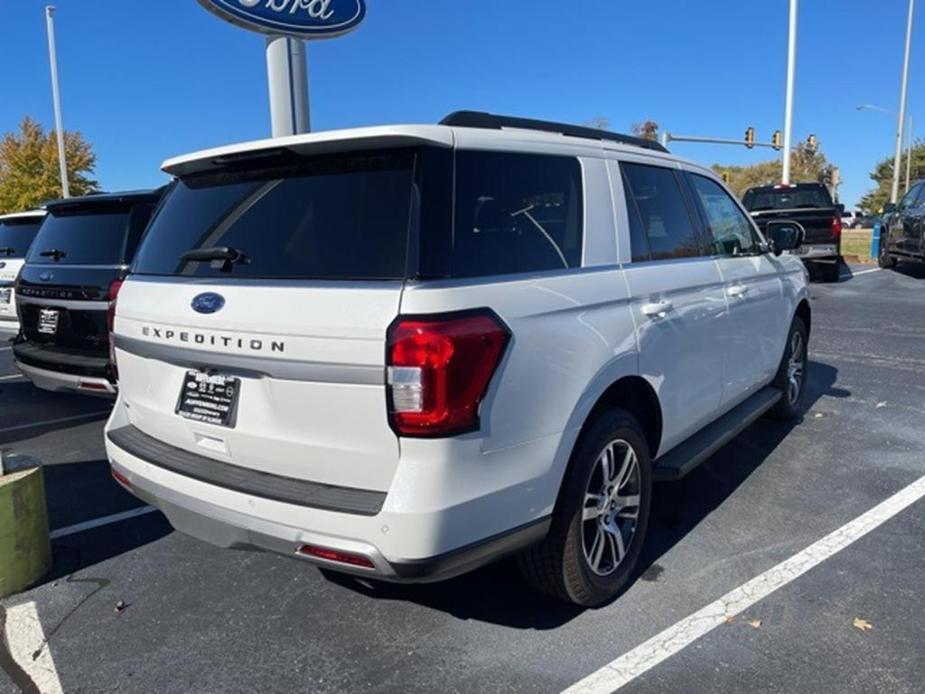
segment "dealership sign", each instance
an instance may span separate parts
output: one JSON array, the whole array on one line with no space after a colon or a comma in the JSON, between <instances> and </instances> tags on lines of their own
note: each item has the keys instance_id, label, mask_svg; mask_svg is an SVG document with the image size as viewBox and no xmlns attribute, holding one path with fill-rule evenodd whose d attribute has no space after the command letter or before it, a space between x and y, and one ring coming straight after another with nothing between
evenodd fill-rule
<instances>
[{"instance_id":1,"label":"dealership sign","mask_svg":"<svg viewBox=\"0 0 925 694\"><path fill-rule=\"evenodd\" d=\"M233 23L244 28L268 34L285 35L303 39L329 38L339 36L352 30L364 19L366 11L365 0L198 0L205 8Z\"/></svg>"}]
</instances>

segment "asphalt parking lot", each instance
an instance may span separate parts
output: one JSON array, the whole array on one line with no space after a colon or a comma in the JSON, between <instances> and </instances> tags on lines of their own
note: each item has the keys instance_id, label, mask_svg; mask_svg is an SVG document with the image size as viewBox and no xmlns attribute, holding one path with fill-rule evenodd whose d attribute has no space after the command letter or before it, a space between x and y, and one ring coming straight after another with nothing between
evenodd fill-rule
<instances>
[{"instance_id":1,"label":"asphalt parking lot","mask_svg":"<svg viewBox=\"0 0 925 694\"><path fill-rule=\"evenodd\" d=\"M510 560L440 585L390 586L325 575L307 564L274 555L220 550L173 532L160 514L143 508L111 480L101 438L107 401L42 393L15 375L9 350L0 342L0 447L44 461L55 567L38 587L0 603L8 641L0 646L0 691L130 692L361 691L386 692L559 692L598 672L607 690L609 662L639 653L639 646L879 505L925 475L925 447L921 436L925 402L925 266L901 266L897 271L875 271L854 266L837 285L813 284L814 314L807 415L795 427L761 420L683 481L658 485L650 535L639 576L619 599L602 609L580 610L544 599L525 587ZM921 692L925 674L925 611L919 594L925 583L925 501L919 500L800 575L626 682L626 692ZM123 520L87 527L116 514Z\"/></svg>"}]
</instances>

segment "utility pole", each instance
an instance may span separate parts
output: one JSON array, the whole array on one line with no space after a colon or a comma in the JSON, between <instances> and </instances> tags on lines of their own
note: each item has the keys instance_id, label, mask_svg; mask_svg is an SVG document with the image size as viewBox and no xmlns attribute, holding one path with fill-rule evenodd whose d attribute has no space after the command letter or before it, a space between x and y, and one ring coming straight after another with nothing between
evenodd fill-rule
<instances>
[{"instance_id":1,"label":"utility pole","mask_svg":"<svg viewBox=\"0 0 925 694\"><path fill-rule=\"evenodd\" d=\"M70 197L66 162L65 141L58 76L54 22L55 7L50 5L45 8L53 98L61 183L63 199Z\"/></svg>"},{"instance_id":2,"label":"utility pole","mask_svg":"<svg viewBox=\"0 0 925 694\"><path fill-rule=\"evenodd\" d=\"M788 55L784 135L783 160L782 165L783 171L782 184L790 184L791 162L792 125L794 93L795 67L797 40L798 6L798 0L790 0Z\"/></svg>"},{"instance_id":3,"label":"utility pole","mask_svg":"<svg viewBox=\"0 0 925 694\"><path fill-rule=\"evenodd\" d=\"M906 167L905 186L904 193L907 193L910 187L911 162L913 151L913 140L914 136L913 131L912 118L910 114L907 120L907 148Z\"/></svg>"},{"instance_id":4,"label":"utility pole","mask_svg":"<svg viewBox=\"0 0 925 694\"><path fill-rule=\"evenodd\" d=\"M893 173L893 181L891 195L891 203L896 204L899 197L899 189L902 148L903 128L905 121L909 66L915 0L909 0L904 59L901 82L900 105L897 120L896 146Z\"/></svg>"}]
</instances>

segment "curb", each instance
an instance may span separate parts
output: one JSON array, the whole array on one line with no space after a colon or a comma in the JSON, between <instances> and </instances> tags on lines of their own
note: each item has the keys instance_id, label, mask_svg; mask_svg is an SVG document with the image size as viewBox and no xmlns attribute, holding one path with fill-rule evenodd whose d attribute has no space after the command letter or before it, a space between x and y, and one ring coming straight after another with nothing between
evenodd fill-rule
<instances>
[{"instance_id":1,"label":"curb","mask_svg":"<svg viewBox=\"0 0 925 694\"><path fill-rule=\"evenodd\" d=\"M22 590L33 584L47 572L51 565L51 553L45 496L43 470L34 459L11 457L2 461L8 470L7 474L0 473L0 598L6 597Z\"/></svg>"}]
</instances>

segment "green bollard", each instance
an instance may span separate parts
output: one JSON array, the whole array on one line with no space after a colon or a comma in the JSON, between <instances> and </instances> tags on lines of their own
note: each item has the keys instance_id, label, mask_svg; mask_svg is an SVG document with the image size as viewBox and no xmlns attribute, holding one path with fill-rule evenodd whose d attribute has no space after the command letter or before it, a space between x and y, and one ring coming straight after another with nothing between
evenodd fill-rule
<instances>
[{"instance_id":1,"label":"green bollard","mask_svg":"<svg viewBox=\"0 0 925 694\"><path fill-rule=\"evenodd\" d=\"M0 458L0 599L27 588L43 576L51 566L51 552L42 468L27 458ZM7 472L3 474L4 466Z\"/></svg>"}]
</instances>

